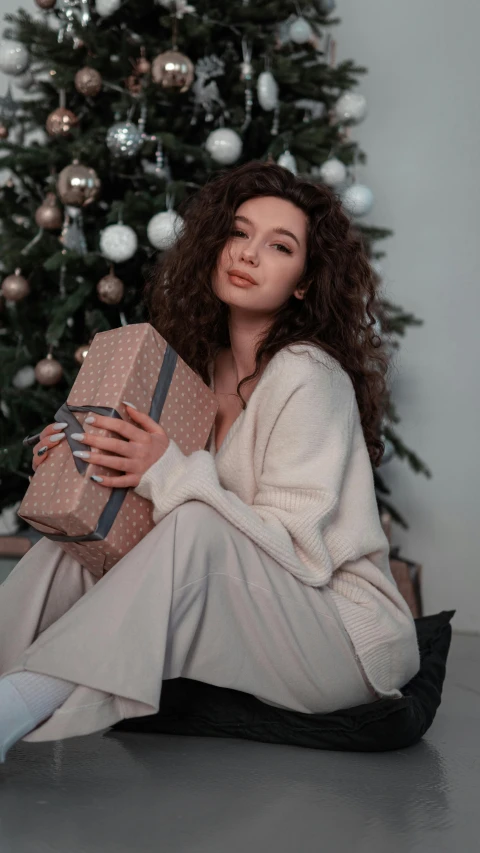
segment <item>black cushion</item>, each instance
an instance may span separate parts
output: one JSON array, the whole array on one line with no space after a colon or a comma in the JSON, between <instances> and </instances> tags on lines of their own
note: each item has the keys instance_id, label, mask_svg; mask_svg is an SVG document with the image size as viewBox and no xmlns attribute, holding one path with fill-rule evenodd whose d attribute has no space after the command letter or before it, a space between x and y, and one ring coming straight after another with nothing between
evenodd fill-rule
<instances>
[{"instance_id":1,"label":"black cushion","mask_svg":"<svg viewBox=\"0 0 480 853\"><path fill-rule=\"evenodd\" d=\"M159 710L156 714L123 720L112 727L111 731L122 731L197 736L238 738L330 750L385 752L416 744L430 727L440 704L452 631L450 623L456 611L452 610L415 619L421 662L419 673L402 689L402 698L394 699L386 698L370 703L335 712L310 714L280 709L263 703L247 693L184 678L163 681Z\"/></svg>"}]
</instances>

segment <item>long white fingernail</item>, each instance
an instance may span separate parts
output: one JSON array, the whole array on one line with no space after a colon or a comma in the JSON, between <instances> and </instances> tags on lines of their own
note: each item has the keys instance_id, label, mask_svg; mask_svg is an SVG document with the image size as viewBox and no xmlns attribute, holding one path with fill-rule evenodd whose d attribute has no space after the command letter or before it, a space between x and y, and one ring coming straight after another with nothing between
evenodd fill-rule
<instances>
[{"instance_id":1,"label":"long white fingernail","mask_svg":"<svg viewBox=\"0 0 480 853\"><path fill-rule=\"evenodd\" d=\"M121 402L125 405L130 407L138 411L137 407L131 403L127 401L122 400Z\"/></svg>"},{"instance_id":2,"label":"long white fingernail","mask_svg":"<svg viewBox=\"0 0 480 853\"><path fill-rule=\"evenodd\" d=\"M49 440L52 442L56 442L60 440L64 437L65 437L65 433L60 433L58 434L49 436Z\"/></svg>"},{"instance_id":3,"label":"long white fingernail","mask_svg":"<svg viewBox=\"0 0 480 853\"><path fill-rule=\"evenodd\" d=\"M68 425L69 424L65 422L63 423L56 423L53 427L54 430L61 430L65 429Z\"/></svg>"}]
</instances>

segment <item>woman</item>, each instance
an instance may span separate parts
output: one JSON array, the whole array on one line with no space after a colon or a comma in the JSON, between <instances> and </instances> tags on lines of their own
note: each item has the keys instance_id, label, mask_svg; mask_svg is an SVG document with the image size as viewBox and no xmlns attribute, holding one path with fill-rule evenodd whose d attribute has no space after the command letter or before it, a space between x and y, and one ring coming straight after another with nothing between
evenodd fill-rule
<instances>
[{"instance_id":1,"label":"woman","mask_svg":"<svg viewBox=\"0 0 480 853\"><path fill-rule=\"evenodd\" d=\"M47 537L40 540L17 565L0 589L0 758L16 740L39 741L87 734L110 726L124 718L156 713L163 680L185 677L251 693L263 702L307 713L331 711L402 694L399 689L419 671L420 661L413 618L390 573L387 540L379 520L372 470L380 461L384 447L378 437L388 360L372 327L376 282L360 240L331 190L298 178L276 164L250 162L213 179L191 199L184 212L185 225L174 247L163 255L145 291L150 321L216 394L220 408L206 449L187 456L147 414L128 409L134 424L96 416L96 426L111 428L118 438L79 434L88 454L114 471L98 487L130 487L153 503L154 529L99 581ZM50 424L34 452L34 470L54 453L62 434Z\"/></svg>"}]
</instances>

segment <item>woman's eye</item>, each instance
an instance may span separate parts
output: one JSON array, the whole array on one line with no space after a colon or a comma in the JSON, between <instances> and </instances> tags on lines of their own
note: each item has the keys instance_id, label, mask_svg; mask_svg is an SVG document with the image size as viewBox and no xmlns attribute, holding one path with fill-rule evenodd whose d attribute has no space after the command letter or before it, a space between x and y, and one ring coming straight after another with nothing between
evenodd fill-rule
<instances>
[{"instance_id":1,"label":"woman's eye","mask_svg":"<svg viewBox=\"0 0 480 853\"><path fill-rule=\"evenodd\" d=\"M282 244L276 243L275 246L277 246L284 252L291 254L292 252L289 248Z\"/></svg>"},{"instance_id":2,"label":"woman's eye","mask_svg":"<svg viewBox=\"0 0 480 853\"><path fill-rule=\"evenodd\" d=\"M234 236L237 236L242 235L246 236L245 233L240 230L237 229L232 232L233 237Z\"/></svg>"}]
</instances>

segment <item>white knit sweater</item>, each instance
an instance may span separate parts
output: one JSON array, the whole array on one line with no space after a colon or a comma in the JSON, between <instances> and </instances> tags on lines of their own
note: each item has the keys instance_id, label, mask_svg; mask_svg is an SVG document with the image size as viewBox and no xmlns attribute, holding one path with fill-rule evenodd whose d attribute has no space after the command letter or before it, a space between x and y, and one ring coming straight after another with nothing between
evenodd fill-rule
<instances>
[{"instance_id":1,"label":"white knit sweater","mask_svg":"<svg viewBox=\"0 0 480 853\"><path fill-rule=\"evenodd\" d=\"M153 502L155 524L183 502L199 499L213 507L303 583L316 587L328 586L360 663L369 681L380 696L399 697L401 688L420 670L420 659L414 621L407 604L399 592L389 566L389 544L379 518L372 469L360 421L360 415L352 381L338 361L313 345L293 344L279 351L268 363L246 406L230 428L217 454L214 427L207 448L185 456L172 439L164 455L146 471L135 491ZM212 365L210 387L214 390Z\"/></svg>"}]
</instances>

